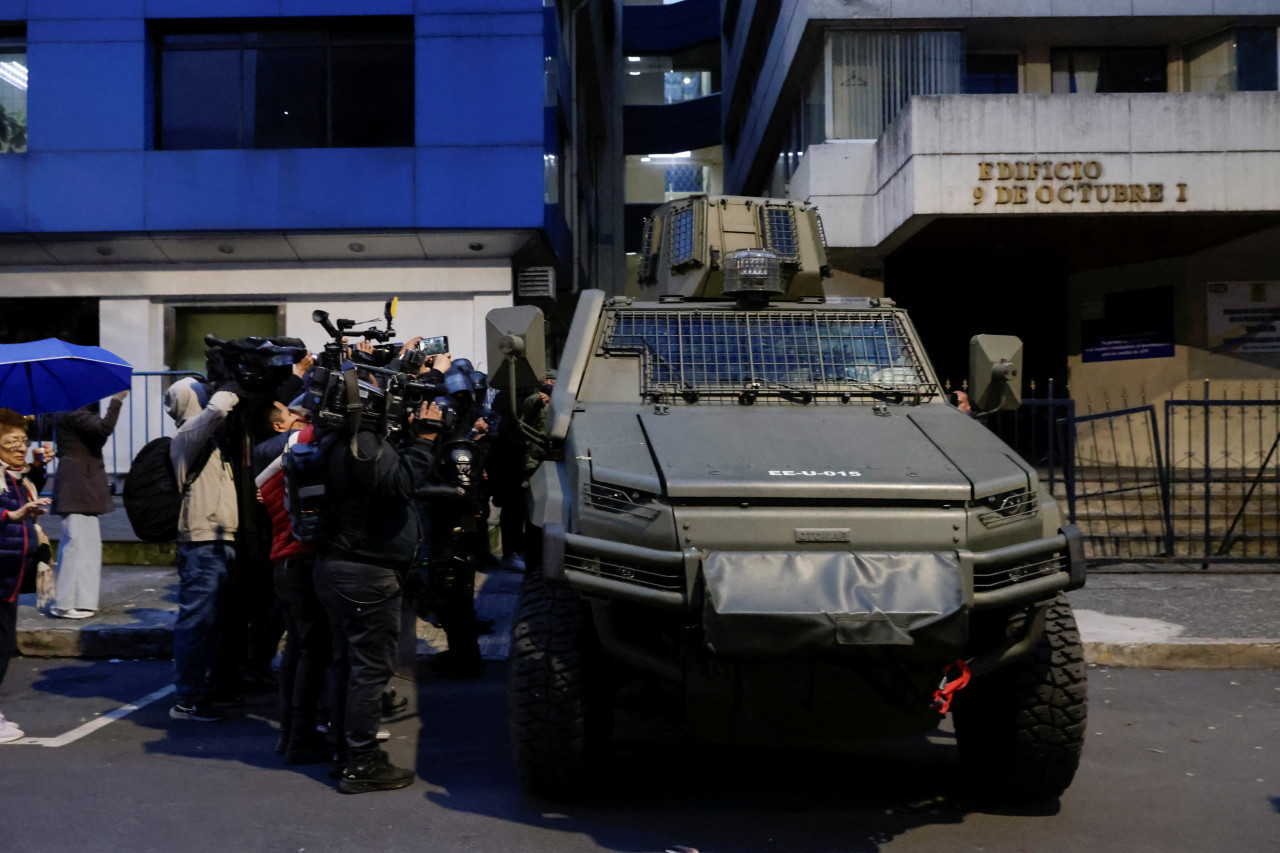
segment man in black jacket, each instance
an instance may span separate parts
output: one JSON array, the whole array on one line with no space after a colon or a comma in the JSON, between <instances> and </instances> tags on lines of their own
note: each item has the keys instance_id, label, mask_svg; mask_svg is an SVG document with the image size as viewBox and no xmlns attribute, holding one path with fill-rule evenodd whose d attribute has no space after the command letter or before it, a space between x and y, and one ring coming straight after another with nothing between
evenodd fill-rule
<instances>
[{"instance_id":1,"label":"man in black jacket","mask_svg":"<svg viewBox=\"0 0 1280 853\"><path fill-rule=\"evenodd\" d=\"M434 464L430 443L410 437L398 448L376 424L368 424L340 438L329 455L326 491L331 504L330 535L322 546L314 569L317 594L328 610L335 637L335 694L331 706L335 730L344 738L338 745L340 771L339 790L347 794L402 788L412 783L414 771L394 766L376 744L384 689L394 672L403 583L423 534L413 498L419 484L427 482Z\"/></svg>"}]
</instances>

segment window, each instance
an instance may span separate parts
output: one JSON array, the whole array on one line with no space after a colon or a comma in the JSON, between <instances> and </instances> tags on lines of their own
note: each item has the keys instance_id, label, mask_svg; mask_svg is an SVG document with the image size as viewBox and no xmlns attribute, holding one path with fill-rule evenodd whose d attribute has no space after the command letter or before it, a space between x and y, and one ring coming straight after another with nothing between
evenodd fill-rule
<instances>
[{"instance_id":1,"label":"window","mask_svg":"<svg viewBox=\"0 0 1280 853\"><path fill-rule=\"evenodd\" d=\"M6 35L4 30L0 28L0 153L24 153L27 149L27 102L28 72L25 41L19 34Z\"/></svg>"},{"instance_id":2,"label":"window","mask_svg":"<svg viewBox=\"0 0 1280 853\"><path fill-rule=\"evenodd\" d=\"M700 263L699 248L700 244L699 209L690 204L673 210L669 219L670 223L669 266L673 269Z\"/></svg>"},{"instance_id":3,"label":"window","mask_svg":"<svg viewBox=\"0 0 1280 853\"><path fill-rule=\"evenodd\" d=\"M1015 94L1019 92L1018 78L1019 60L1017 54L970 54L966 59L964 91L970 94Z\"/></svg>"},{"instance_id":4,"label":"window","mask_svg":"<svg viewBox=\"0 0 1280 853\"><path fill-rule=\"evenodd\" d=\"M838 31L830 34L828 41L830 77L832 139L877 139L914 94L952 94L961 92L964 63L963 37L958 32L874 32Z\"/></svg>"},{"instance_id":5,"label":"window","mask_svg":"<svg viewBox=\"0 0 1280 853\"><path fill-rule=\"evenodd\" d=\"M1274 28L1242 28L1224 32L1187 46L1184 51L1184 85L1187 92L1272 91L1277 90L1277 55L1276 32Z\"/></svg>"},{"instance_id":6,"label":"window","mask_svg":"<svg viewBox=\"0 0 1280 853\"><path fill-rule=\"evenodd\" d=\"M624 65L627 75L625 80L624 103L630 105L658 105L680 103L707 96L719 91L719 55L704 48L685 50L679 55L626 56Z\"/></svg>"},{"instance_id":7,"label":"window","mask_svg":"<svg viewBox=\"0 0 1280 853\"><path fill-rule=\"evenodd\" d=\"M748 388L764 395L825 395L833 398L876 395L890 389L926 394L936 393L922 358L916 352L901 316L887 312L727 311L671 312L624 309L616 311L603 343L605 351L618 356L638 355L643 361L643 393L670 395L670 400L690 399L690 395L735 395Z\"/></svg>"},{"instance_id":8,"label":"window","mask_svg":"<svg viewBox=\"0 0 1280 853\"><path fill-rule=\"evenodd\" d=\"M360 147L413 145L413 32L410 18L292 19L287 27L260 21L212 31L205 20L199 30L177 25L159 35L157 149Z\"/></svg>"},{"instance_id":9,"label":"window","mask_svg":"<svg viewBox=\"0 0 1280 853\"><path fill-rule=\"evenodd\" d=\"M1072 49L1054 50L1052 54L1052 93L1057 94L1167 92L1167 70L1164 48L1123 48L1118 49Z\"/></svg>"},{"instance_id":10,"label":"window","mask_svg":"<svg viewBox=\"0 0 1280 853\"><path fill-rule=\"evenodd\" d=\"M767 203L759 208L759 214L764 248L774 253L782 264L791 265L798 265L800 258L800 251L798 234L794 210L789 206Z\"/></svg>"}]
</instances>

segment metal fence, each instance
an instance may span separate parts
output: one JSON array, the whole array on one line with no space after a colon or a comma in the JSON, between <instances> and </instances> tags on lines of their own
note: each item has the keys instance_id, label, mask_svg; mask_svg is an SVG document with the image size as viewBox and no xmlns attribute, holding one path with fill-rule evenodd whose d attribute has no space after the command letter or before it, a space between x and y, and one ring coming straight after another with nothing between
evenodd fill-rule
<instances>
[{"instance_id":1,"label":"metal fence","mask_svg":"<svg viewBox=\"0 0 1280 853\"><path fill-rule=\"evenodd\" d=\"M173 433L176 428L164 408L164 391L177 379L190 376L203 380L203 374L187 371L135 371L132 375L132 385L129 396L124 401L120 415L110 439L103 449L104 465L113 490L119 492L123 475L128 471L132 460L145 444L155 438ZM54 424L56 413L37 415L32 432L42 441L56 443ZM48 468L50 475L57 475L57 459Z\"/></svg>"},{"instance_id":2,"label":"metal fence","mask_svg":"<svg viewBox=\"0 0 1280 853\"><path fill-rule=\"evenodd\" d=\"M1168 509L1168 490L1154 406L1148 405L1074 417L1069 423L1069 441L1073 449L1071 466L1067 474L1069 515L1085 534L1085 554L1096 562L1158 559L1170 554L1172 531Z\"/></svg>"},{"instance_id":3,"label":"metal fence","mask_svg":"<svg viewBox=\"0 0 1280 853\"><path fill-rule=\"evenodd\" d=\"M1174 533L1170 554L1176 558L1199 558L1204 565L1215 562L1274 562L1280 558L1280 399L1210 399L1207 382L1204 399L1167 400L1164 414L1171 523Z\"/></svg>"},{"instance_id":4,"label":"metal fence","mask_svg":"<svg viewBox=\"0 0 1280 853\"><path fill-rule=\"evenodd\" d=\"M135 371L130 395L125 401L118 421L108 446L104 448L104 462L113 487L118 492L121 478L129 469L131 462L141 448L154 438L173 433L177 429L164 408L164 393L175 380L189 376L204 380L203 374L189 371Z\"/></svg>"},{"instance_id":5,"label":"metal fence","mask_svg":"<svg viewBox=\"0 0 1280 853\"><path fill-rule=\"evenodd\" d=\"M1201 399L1183 398L1080 415L1069 398L1056 398L1051 382L1046 397L1025 399L1021 409L991 417L987 425L1037 468L1044 483L1065 505L1067 516L1084 532L1086 555L1093 564L1132 562L1199 564L1203 569L1219 563L1280 562L1280 387L1267 399L1256 386L1249 395L1242 385L1232 400L1219 384L1216 398L1206 380Z\"/></svg>"}]
</instances>

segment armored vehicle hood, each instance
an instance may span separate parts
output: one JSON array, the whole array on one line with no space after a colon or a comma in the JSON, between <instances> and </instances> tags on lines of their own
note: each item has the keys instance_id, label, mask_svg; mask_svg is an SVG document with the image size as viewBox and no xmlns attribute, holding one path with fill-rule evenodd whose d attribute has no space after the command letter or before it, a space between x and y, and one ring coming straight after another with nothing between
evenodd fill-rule
<instances>
[{"instance_id":1,"label":"armored vehicle hood","mask_svg":"<svg viewBox=\"0 0 1280 853\"><path fill-rule=\"evenodd\" d=\"M667 414L647 412L636 415L652 464L632 444L617 441L626 428L591 433L611 436L607 442L590 449L595 480L625 486L656 473L667 495L673 499L749 500L757 502L797 499L958 502L1031 486L1031 470L982 425L943 404L909 407L891 405L888 415L876 414L870 405L815 408L811 406L741 407L729 418L721 406L672 406Z\"/></svg>"}]
</instances>

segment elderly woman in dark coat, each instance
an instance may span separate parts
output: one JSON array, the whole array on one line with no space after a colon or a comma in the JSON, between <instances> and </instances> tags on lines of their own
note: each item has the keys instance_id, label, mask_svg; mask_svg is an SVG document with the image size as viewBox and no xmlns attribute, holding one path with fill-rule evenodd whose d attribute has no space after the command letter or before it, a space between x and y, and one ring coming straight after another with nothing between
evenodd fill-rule
<instances>
[{"instance_id":1,"label":"elderly woman in dark coat","mask_svg":"<svg viewBox=\"0 0 1280 853\"><path fill-rule=\"evenodd\" d=\"M97 402L73 411L59 413L55 424L59 465L54 479L52 512L62 517L62 533L59 545L54 603L47 615L65 618L86 618L98 610L102 554L99 515L111 512L114 508L103 461L103 448L115 427L127 390L112 396L105 417L99 417Z\"/></svg>"},{"instance_id":2,"label":"elderly woman in dark coat","mask_svg":"<svg viewBox=\"0 0 1280 853\"><path fill-rule=\"evenodd\" d=\"M39 488L45 482L44 467L49 457L37 449L28 463L27 421L20 413L0 407L0 685L4 680L9 662L16 649L16 628L17 602L24 574L31 569L28 565L40 542L40 532L35 520L48 510L49 499L38 497ZM0 712L0 744L13 742L23 737L23 731Z\"/></svg>"}]
</instances>

